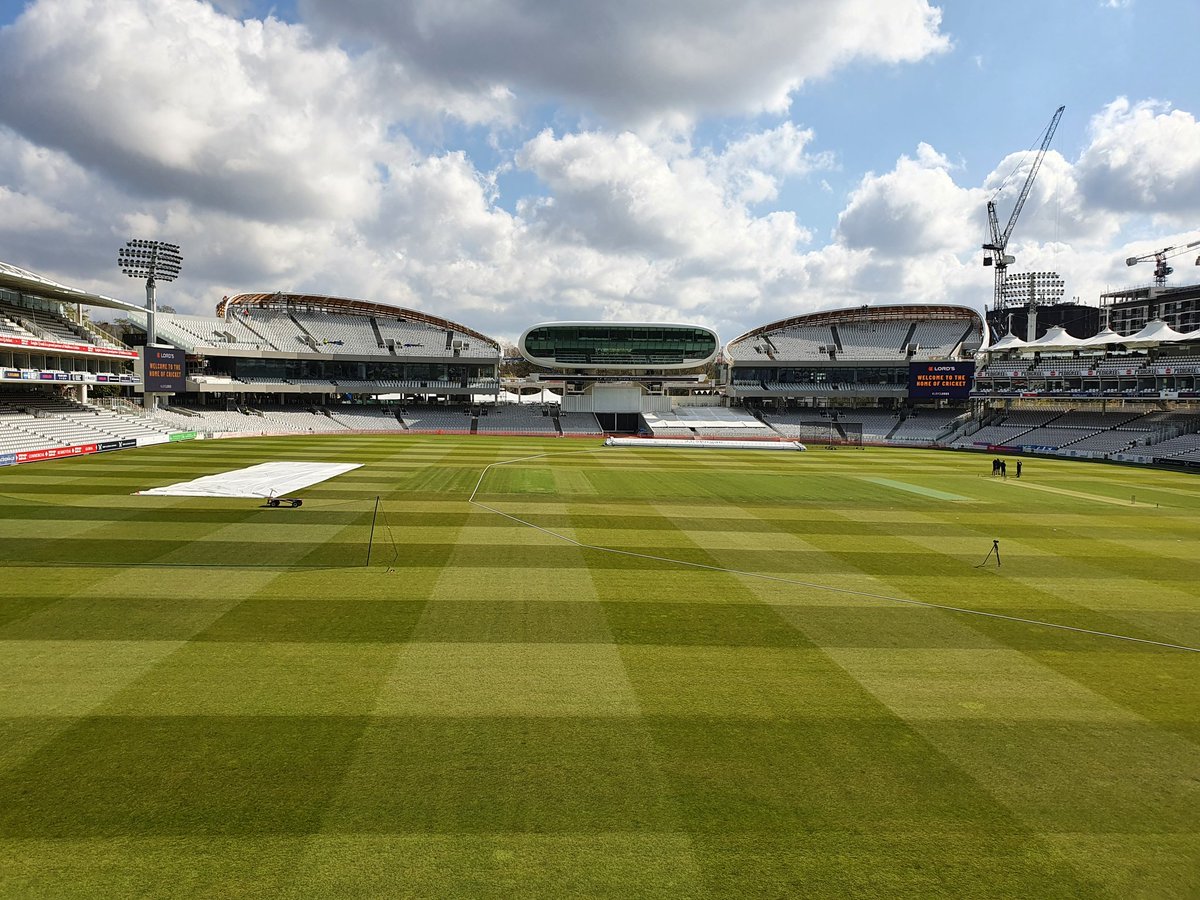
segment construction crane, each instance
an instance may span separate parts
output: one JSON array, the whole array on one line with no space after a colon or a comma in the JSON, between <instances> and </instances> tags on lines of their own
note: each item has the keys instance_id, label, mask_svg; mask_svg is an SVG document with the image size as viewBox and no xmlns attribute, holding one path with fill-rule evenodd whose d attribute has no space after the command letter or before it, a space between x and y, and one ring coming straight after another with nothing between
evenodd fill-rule
<instances>
[{"instance_id":1,"label":"construction crane","mask_svg":"<svg viewBox=\"0 0 1200 900\"><path fill-rule=\"evenodd\" d=\"M1166 278L1175 270L1167 264L1167 260L1180 255L1200 245L1200 239L1185 245L1169 247L1142 256L1126 258L1126 265L1131 267L1141 262L1154 260L1155 264L1154 277L1154 284L1159 287L1165 286ZM1198 256L1195 264L1200 265L1200 256Z\"/></svg>"},{"instance_id":2,"label":"construction crane","mask_svg":"<svg viewBox=\"0 0 1200 900\"><path fill-rule=\"evenodd\" d=\"M986 252L982 262L986 266L994 266L995 277L993 309L1001 309L1006 303L1003 287L1008 266L1015 262L1015 257L1006 253L1009 239L1032 188L1033 184L1066 106L1060 106L1055 112L1043 135L1039 148L1005 228L1001 232L996 211L995 199L1008 181L1001 185L987 204L987 210L991 241L981 246Z\"/></svg>"}]
</instances>

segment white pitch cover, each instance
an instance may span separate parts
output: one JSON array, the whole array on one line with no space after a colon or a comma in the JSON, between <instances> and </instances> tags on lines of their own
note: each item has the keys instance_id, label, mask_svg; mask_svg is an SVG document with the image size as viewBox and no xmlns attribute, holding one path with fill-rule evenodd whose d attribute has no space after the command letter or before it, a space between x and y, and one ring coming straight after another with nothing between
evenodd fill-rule
<instances>
[{"instance_id":1,"label":"white pitch cover","mask_svg":"<svg viewBox=\"0 0 1200 900\"><path fill-rule=\"evenodd\" d=\"M362 464L341 464L306 462L271 462L202 477L194 480L136 492L142 495L238 498L258 498L281 497L360 467Z\"/></svg>"},{"instance_id":2,"label":"white pitch cover","mask_svg":"<svg viewBox=\"0 0 1200 900\"><path fill-rule=\"evenodd\" d=\"M659 438L607 437L604 446L614 447L696 449L747 450L804 451L808 448L798 441L771 441L767 440L753 441Z\"/></svg>"}]
</instances>

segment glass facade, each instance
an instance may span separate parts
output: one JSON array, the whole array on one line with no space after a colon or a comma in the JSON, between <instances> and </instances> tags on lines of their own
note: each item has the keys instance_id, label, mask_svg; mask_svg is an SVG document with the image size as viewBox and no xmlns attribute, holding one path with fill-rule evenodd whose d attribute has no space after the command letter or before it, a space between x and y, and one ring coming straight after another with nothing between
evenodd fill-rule
<instances>
[{"instance_id":1,"label":"glass facade","mask_svg":"<svg viewBox=\"0 0 1200 900\"><path fill-rule=\"evenodd\" d=\"M429 363L403 363L392 361L344 361L297 359L266 359L209 357L207 374L226 374L241 378L278 380L315 379L365 381L380 381L395 380L471 382L494 380L498 376L495 363L465 363L461 362Z\"/></svg>"},{"instance_id":2,"label":"glass facade","mask_svg":"<svg viewBox=\"0 0 1200 900\"><path fill-rule=\"evenodd\" d=\"M761 367L737 365L732 371L733 382L740 384L771 383L823 384L828 383L843 383L873 385L907 385L909 369L906 365L900 366L816 367Z\"/></svg>"},{"instance_id":3,"label":"glass facade","mask_svg":"<svg viewBox=\"0 0 1200 900\"><path fill-rule=\"evenodd\" d=\"M524 337L521 350L532 360L543 364L600 368L610 366L655 368L664 366L683 367L704 365L718 350L717 336L706 329L687 326L599 324L568 323L540 326L530 330Z\"/></svg>"}]
</instances>

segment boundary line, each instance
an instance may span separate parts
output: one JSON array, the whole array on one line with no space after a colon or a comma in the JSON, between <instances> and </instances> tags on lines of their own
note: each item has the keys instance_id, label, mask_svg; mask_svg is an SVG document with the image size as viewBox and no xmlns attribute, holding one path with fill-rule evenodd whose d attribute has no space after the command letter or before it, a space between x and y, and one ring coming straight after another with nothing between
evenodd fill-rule
<instances>
[{"instance_id":1,"label":"boundary line","mask_svg":"<svg viewBox=\"0 0 1200 900\"><path fill-rule=\"evenodd\" d=\"M470 504L583 549L674 564L687 567L770 581L823 591L903 604L925 608L1002 620L1089 635L1195 653L1200 653L1200 647L1165 642L1010 615L837 587L812 582L641 553L585 543L490 506L476 499L484 479L492 468L513 463L569 454L597 452L597 448L560 453L548 452L491 463L484 467L468 500Z\"/></svg>"}]
</instances>

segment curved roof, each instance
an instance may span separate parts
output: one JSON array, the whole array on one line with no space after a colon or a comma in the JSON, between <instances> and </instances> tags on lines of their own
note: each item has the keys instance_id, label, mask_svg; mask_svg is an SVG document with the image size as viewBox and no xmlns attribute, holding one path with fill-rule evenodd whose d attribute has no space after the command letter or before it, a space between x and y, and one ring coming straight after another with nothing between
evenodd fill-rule
<instances>
[{"instance_id":1,"label":"curved roof","mask_svg":"<svg viewBox=\"0 0 1200 900\"><path fill-rule=\"evenodd\" d=\"M498 341L462 324L423 312L374 302L321 295L296 294L283 292L268 293L246 293L224 298L217 306L216 315L224 318L229 309L248 308L285 311L299 307L306 309L339 314L407 319L458 332L489 344L499 352L501 347Z\"/></svg>"},{"instance_id":2,"label":"curved roof","mask_svg":"<svg viewBox=\"0 0 1200 900\"><path fill-rule=\"evenodd\" d=\"M121 310L141 310L143 306L130 302L88 292L68 286L8 263L0 262L0 287L60 301Z\"/></svg>"},{"instance_id":3,"label":"curved roof","mask_svg":"<svg viewBox=\"0 0 1200 900\"><path fill-rule=\"evenodd\" d=\"M969 319L976 326L980 341L979 349L986 349L990 335L985 319L975 307L956 304L911 304L866 305L825 310L788 317L757 327L727 342L724 349L728 358L735 359L730 349L735 345L790 328L838 325L882 323L901 320L946 321Z\"/></svg>"},{"instance_id":4,"label":"curved roof","mask_svg":"<svg viewBox=\"0 0 1200 900\"><path fill-rule=\"evenodd\" d=\"M518 349L525 358L536 365L560 369L603 369L613 371L690 369L706 365L715 358L721 347L719 336L712 329L692 323L572 321L540 323L527 328L518 341ZM531 349L530 342L542 344Z\"/></svg>"}]
</instances>

